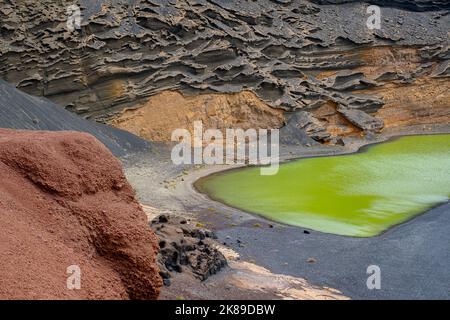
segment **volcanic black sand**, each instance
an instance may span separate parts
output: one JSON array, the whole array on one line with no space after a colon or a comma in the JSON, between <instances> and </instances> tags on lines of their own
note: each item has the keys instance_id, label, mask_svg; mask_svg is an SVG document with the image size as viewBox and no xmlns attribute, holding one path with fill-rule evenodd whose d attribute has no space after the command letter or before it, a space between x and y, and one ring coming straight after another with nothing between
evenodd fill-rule
<instances>
[{"instance_id":1,"label":"volcanic black sand","mask_svg":"<svg viewBox=\"0 0 450 320\"><path fill-rule=\"evenodd\" d=\"M259 264L275 272L304 277L314 284L336 288L351 298L364 299L448 299L450 278L448 267L450 263L450 254L448 248L450 237L448 230L450 223L450 205L447 203L428 212L379 236L371 238L358 238L344 237L312 231L308 234L303 233L302 229L292 227L268 228L267 223L263 223L264 228L257 228L247 225L223 229L217 233L222 241L228 236L238 239L247 246L241 247L231 243L244 259L253 259ZM378 265L381 269L381 290L368 290L366 284L367 275L366 270L369 265ZM312 258L317 261L313 263L306 262Z\"/></svg>"},{"instance_id":2,"label":"volcanic black sand","mask_svg":"<svg viewBox=\"0 0 450 320\"><path fill-rule=\"evenodd\" d=\"M38 130L57 131L68 130L86 132L91 134L107 146L114 155L120 157L126 157L127 154L142 151L147 151L150 147L150 143L128 132L101 124L85 120L44 98L34 97L22 92L6 82L0 79L0 128L5 128L31 130Z\"/></svg>"}]
</instances>

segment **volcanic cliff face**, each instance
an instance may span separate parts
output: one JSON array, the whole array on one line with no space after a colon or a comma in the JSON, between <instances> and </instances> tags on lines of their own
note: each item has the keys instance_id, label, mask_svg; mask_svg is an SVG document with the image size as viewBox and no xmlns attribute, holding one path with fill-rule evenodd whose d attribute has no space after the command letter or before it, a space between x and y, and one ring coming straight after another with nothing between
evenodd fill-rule
<instances>
[{"instance_id":1,"label":"volcanic cliff face","mask_svg":"<svg viewBox=\"0 0 450 320\"><path fill-rule=\"evenodd\" d=\"M71 132L18 131L0 128L0 227L0 299L156 299L162 284L155 261L159 242L147 225L146 216L134 197L134 192L124 176L120 164L102 144L88 134ZM66 283L72 273L67 273L69 266L79 266L81 288L70 290Z\"/></svg>"},{"instance_id":2,"label":"volcanic cliff face","mask_svg":"<svg viewBox=\"0 0 450 320\"><path fill-rule=\"evenodd\" d=\"M447 123L450 115L449 107L450 45L448 29L450 24L449 5L446 1L418 0L370 1L381 6L381 29L370 30L366 24L370 14L366 12L368 4L360 1L296 0L186 0L172 1L150 0L82 0L77 2L81 10L81 29L71 32L67 27L67 8L74 1L18 2L3 0L0 9L0 77L35 95L43 95L75 112L99 121L109 121L126 129L134 126L131 110L155 106L156 125L138 133L152 139L160 129L208 117L208 111L201 102L195 109L183 107L176 113L171 109L166 111L165 104L157 104L160 94L182 94L188 100L195 96L215 93L228 95L252 91L257 116L244 118L242 126L268 127L281 126L283 121L267 121L266 106L294 113L294 126L317 141L328 141L336 136L381 130L385 127L429 123ZM221 118L234 117L226 100L217 110L227 111ZM138 119L143 117L141 111L133 115ZM167 138L168 132L160 134Z\"/></svg>"}]
</instances>

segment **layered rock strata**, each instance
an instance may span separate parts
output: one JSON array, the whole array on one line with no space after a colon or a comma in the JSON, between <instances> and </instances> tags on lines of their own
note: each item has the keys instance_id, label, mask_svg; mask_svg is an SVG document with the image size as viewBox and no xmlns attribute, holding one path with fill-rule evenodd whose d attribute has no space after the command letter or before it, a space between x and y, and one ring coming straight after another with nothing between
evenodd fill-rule
<instances>
[{"instance_id":1,"label":"layered rock strata","mask_svg":"<svg viewBox=\"0 0 450 320\"><path fill-rule=\"evenodd\" d=\"M74 3L68 0L40 2L4 0L0 8L0 77L35 95L43 95L72 111L98 121L110 121L127 109L134 109L151 104L151 97L168 91L177 91L186 96L210 94L227 94L251 91L270 107L290 112L308 112L311 117L311 125L321 128L312 130L314 139L321 141L351 132L361 132L410 123L446 123L449 116L448 99L450 46L448 30L450 23L449 6L446 1L419 0L371 1L381 6L381 29L370 30L366 24L370 15L366 10L369 4L359 1L285 0L193 0L171 1L149 0L82 0L77 2L81 11L81 29L70 32L67 27L67 8ZM170 111L167 115L167 123L176 122L179 116ZM417 92L408 98L398 100L396 95ZM197 109L198 119L208 115ZM154 128L145 133L153 137ZM324 131L316 137L316 131ZM250 125L258 126L258 121Z\"/></svg>"}]
</instances>

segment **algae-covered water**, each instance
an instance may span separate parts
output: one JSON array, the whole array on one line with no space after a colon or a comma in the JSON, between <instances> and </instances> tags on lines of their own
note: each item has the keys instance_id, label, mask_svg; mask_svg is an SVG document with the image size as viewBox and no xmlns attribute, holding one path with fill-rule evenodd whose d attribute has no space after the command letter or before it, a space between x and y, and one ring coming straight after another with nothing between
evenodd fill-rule
<instances>
[{"instance_id":1,"label":"algae-covered water","mask_svg":"<svg viewBox=\"0 0 450 320\"><path fill-rule=\"evenodd\" d=\"M259 214L273 220L287 224L335 234L360 237L374 236L394 225L401 223L437 204L448 201L450 194L450 135L407 136L369 147L366 151L342 156L308 158L282 164L277 175L269 176L262 176L258 167L252 167L213 175L200 180L195 186L212 198L243 210Z\"/></svg>"}]
</instances>

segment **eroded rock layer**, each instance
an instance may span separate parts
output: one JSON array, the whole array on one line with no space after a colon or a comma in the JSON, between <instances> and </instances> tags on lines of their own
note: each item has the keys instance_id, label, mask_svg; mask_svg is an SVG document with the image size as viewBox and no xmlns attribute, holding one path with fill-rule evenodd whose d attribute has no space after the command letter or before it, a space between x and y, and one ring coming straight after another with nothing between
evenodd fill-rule
<instances>
[{"instance_id":1,"label":"eroded rock layer","mask_svg":"<svg viewBox=\"0 0 450 320\"><path fill-rule=\"evenodd\" d=\"M134 197L134 192L124 176L120 164L105 147L90 135L84 133L66 132L21 131L0 129L0 225L0 299L157 299L162 283L155 260L158 249L158 240L147 224L145 214Z\"/></svg>"},{"instance_id":2,"label":"eroded rock layer","mask_svg":"<svg viewBox=\"0 0 450 320\"><path fill-rule=\"evenodd\" d=\"M370 30L367 26L367 3L359 1L285 0L185 0L173 1L151 0L82 0L77 2L81 10L81 29L73 31L67 29L67 7L74 2L66 0L41 2L3 0L0 10L0 76L29 93L45 96L73 111L99 121L109 121L126 109L150 105L149 98L165 91L180 91L184 96L215 93L227 94L251 91L270 107L292 112L301 111L301 123L292 124L316 140L327 141L336 136L358 131L378 131L384 127L414 123L436 123L449 122L448 86L450 49L448 28L450 24L448 1L417 0L371 1L381 6L381 29ZM396 99L401 92L414 93L410 98ZM168 111L167 123L178 118ZM436 95L437 87L444 88Z\"/></svg>"},{"instance_id":3,"label":"eroded rock layer","mask_svg":"<svg viewBox=\"0 0 450 320\"><path fill-rule=\"evenodd\" d=\"M194 96L185 96L178 92L166 91L149 98L145 105L131 110L126 110L110 122L112 125L126 130L151 141L170 141L172 132L179 128L185 128L193 134L194 121L201 121L205 129L213 128L218 129L225 133L225 129L236 127L244 129L255 128L280 128L284 123L284 118L281 110L277 110L268 106L251 92L246 91L238 93L224 94L220 93L208 94L201 94Z\"/></svg>"}]
</instances>

